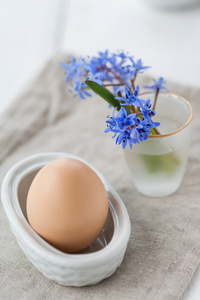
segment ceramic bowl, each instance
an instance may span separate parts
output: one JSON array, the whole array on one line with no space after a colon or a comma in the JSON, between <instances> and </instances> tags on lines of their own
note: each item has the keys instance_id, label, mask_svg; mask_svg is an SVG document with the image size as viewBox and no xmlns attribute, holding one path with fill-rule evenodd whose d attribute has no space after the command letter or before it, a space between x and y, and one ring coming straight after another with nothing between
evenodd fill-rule
<instances>
[{"instance_id":1,"label":"ceramic bowl","mask_svg":"<svg viewBox=\"0 0 200 300\"><path fill-rule=\"evenodd\" d=\"M112 275L123 260L130 234L130 220L126 209L122 201L117 193L100 172L85 161L75 156L65 153L43 153L31 156L20 161L10 169L3 180L1 192L3 206L7 216L12 231L20 247L30 262L41 272L47 277L63 285L72 286L81 286L95 284ZM44 240L32 229L27 220L26 209L26 199L28 190L33 179L39 170L50 161L61 157L70 157L82 161L91 167L101 179L106 190L109 202L109 214L104 229L96 241L89 247L81 252L73 254L67 254L56 249Z\"/></svg>"}]
</instances>

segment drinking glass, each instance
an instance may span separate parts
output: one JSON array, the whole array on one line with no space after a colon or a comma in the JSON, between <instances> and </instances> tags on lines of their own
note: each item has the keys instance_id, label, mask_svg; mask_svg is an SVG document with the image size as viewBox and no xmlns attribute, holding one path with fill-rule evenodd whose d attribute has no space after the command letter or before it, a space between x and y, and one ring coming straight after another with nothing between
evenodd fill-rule
<instances>
[{"instance_id":1,"label":"drinking glass","mask_svg":"<svg viewBox=\"0 0 200 300\"><path fill-rule=\"evenodd\" d=\"M193 111L190 103L182 97L178 95L167 93L160 93L158 97L155 110L156 114L152 120L160 122L160 126L156 127L161 135L151 135L147 140L142 142L139 144L133 144L133 148L130 150L127 146L124 150L125 157L129 167L135 187L143 194L152 197L158 197L167 196L175 192L180 186L183 178L187 163L191 137L191 123L193 116ZM152 104L154 100L154 93L145 93L140 96L145 100L150 99Z\"/></svg>"}]
</instances>

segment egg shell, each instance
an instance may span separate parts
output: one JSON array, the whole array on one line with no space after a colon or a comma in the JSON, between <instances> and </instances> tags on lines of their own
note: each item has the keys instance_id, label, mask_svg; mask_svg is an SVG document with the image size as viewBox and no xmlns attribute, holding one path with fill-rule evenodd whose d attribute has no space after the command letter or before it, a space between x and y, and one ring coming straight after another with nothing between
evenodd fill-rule
<instances>
[{"instance_id":1,"label":"egg shell","mask_svg":"<svg viewBox=\"0 0 200 300\"><path fill-rule=\"evenodd\" d=\"M77 252L87 247L95 241L100 234L105 224L108 213L108 201L106 192L103 183L96 173L86 164L79 160L71 158L61 158L50 162L39 171L35 177L29 189L27 200L27 214L28 220L32 228L44 239L50 244L60 250L66 252Z\"/></svg>"}]
</instances>

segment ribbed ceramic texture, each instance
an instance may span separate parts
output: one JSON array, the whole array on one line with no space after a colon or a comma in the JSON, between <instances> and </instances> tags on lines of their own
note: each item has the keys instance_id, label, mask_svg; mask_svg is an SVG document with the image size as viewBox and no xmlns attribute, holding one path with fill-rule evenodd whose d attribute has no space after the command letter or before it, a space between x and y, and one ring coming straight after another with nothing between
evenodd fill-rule
<instances>
[{"instance_id":1,"label":"ribbed ceramic texture","mask_svg":"<svg viewBox=\"0 0 200 300\"><path fill-rule=\"evenodd\" d=\"M113 274L122 261L125 253L127 244L130 234L130 222L128 214L124 205L118 194L109 184L99 171L94 168L86 162L74 156L64 153L44 153L31 156L19 162L10 169L4 179L2 186L2 200L5 211L8 218L11 229L20 247L30 262L41 272L47 277L63 285L74 286L81 286L95 284L107 277ZM60 157L72 157L80 160L88 164L97 174L101 179L106 189L109 201L109 209L112 217L114 228L113 235L107 246L93 253L75 254L70 254L64 253L52 247L36 234L29 225L23 213L19 203L19 186L22 181L30 176L31 172L38 170L50 161Z\"/></svg>"}]
</instances>

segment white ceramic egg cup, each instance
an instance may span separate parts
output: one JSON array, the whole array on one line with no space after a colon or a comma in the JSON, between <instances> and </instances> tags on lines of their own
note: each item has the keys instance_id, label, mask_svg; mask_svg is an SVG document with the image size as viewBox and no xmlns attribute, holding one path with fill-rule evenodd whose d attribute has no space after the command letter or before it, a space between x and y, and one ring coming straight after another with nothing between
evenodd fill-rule
<instances>
[{"instance_id":1,"label":"white ceramic egg cup","mask_svg":"<svg viewBox=\"0 0 200 300\"><path fill-rule=\"evenodd\" d=\"M85 161L75 156L65 153L52 152L54 153L42 153L31 156L20 161L11 168L6 175L2 183L1 194L3 206L9 221L10 227L20 247L30 262L41 272L47 277L63 285L72 286L81 286L95 284L108 277L113 274L120 265L124 257L131 230L130 221L127 211L122 201L117 193L100 172ZM34 177L41 168L49 162L62 157L68 157L77 159L85 163L93 169L102 181L106 190L109 201L109 213L107 221L103 231L97 241L84 251L76 254L67 254L56 249L45 241L32 229L27 220L26 209L26 199L29 187Z\"/></svg>"}]
</instances>

